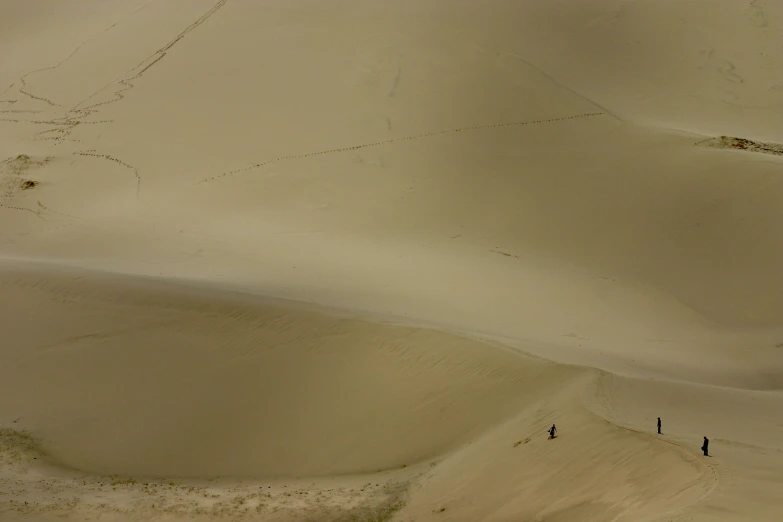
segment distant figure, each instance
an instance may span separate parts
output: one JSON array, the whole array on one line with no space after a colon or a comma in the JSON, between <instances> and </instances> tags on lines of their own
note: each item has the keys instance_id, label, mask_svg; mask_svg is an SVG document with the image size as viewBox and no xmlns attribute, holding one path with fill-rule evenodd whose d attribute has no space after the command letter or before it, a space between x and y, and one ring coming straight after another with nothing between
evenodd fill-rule
<instances>
[{"instance_id":1,"label":"distant figure","mask_svg":"<svg viewBox=\"0 0 783 522\"><path fill-rule=\"evenodd\" d=\"M705 435L703 445L701 448L703 450L704 456L709 456L708 453L708 448L709 440Z\"/></svg>"},{"instance_id":2,"label":"distant figure","mask_svg":"<svg viewBox=\"0 0 783 522\"><path fill-rule=\"evenodd\" d=\"M662 425L660 417L658 417L657 420L657 430L658 434L661 434L661 425Z\"/></svg>"},{"instance_id":3,"label":"distant figure","mask_svg":"<svg viewBox=\"0 0 783 522\"><path fill-rule=\"evenodd\" d=\"M551 438L555 438L557 430L555 424L553 424L551 428L548 430L550 437Z\"/></svg>"}]
</instances>

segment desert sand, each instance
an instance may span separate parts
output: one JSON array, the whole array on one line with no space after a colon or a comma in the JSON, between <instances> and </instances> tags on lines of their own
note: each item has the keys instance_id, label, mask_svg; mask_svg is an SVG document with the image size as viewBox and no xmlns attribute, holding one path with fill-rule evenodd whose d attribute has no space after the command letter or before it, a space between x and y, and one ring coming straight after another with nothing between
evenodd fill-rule
<instances>
[{"instance_id":1,"label":"desert sand","mask_svg":"<svg viewBox=\"0 0 783 522\"><path fill-rule=\"evenodd\" d=\"M149 0L0 1L0 520L209 521L778 521L783 519L783 248L783 5L770 1L685 1L555 0L544 2ZM710 439L710 457L699 450L704 436Z\"/></svg>"}]
</instances>

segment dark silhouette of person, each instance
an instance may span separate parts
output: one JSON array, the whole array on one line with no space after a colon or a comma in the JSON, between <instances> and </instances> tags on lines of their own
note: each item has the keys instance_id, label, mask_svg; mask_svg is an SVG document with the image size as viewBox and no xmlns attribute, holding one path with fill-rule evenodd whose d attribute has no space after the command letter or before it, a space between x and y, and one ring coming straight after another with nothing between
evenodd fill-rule
<instances>
[{"instance_id":1,"label":"dark silhouette of person","mask_svg":"<svg viewBox=\"0 0 783 522\"><path fill-rule=\"evenodd\" d=\"M708 453L708 448L709 440L705 435L703 445L701 448L703 450L704 456L709 456Z\"/></svg>"},{"instance_id":2,"label":"dark silhouette of person","mask_svg":"<svg viewBox=\"0 0 783 522\"><path fill-rule=\"evenodd\" d=\"M550 438L554 438L557 431L555 424L553 424L551 428L548 430L550 435Z\"/></svg>"},{"instance_id":3,"label":"dark silhouette of person","mask_svg":"<svg viewBox=\"0 0 783 522\"><path fill-rule=\"evenodd\" d=\"M661 425L662 425L660 417L658 417L657 420L657 430L658 434L661 434Z\"/></svg>"}]
</instances>

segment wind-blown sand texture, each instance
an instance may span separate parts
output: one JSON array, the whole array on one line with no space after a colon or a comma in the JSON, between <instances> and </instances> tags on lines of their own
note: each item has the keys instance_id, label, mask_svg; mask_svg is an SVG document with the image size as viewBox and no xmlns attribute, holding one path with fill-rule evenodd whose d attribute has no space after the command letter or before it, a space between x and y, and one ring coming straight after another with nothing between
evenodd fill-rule
<instances>
[{"instance_id":1,"label":"wind-blown sand texture","mask_svg":"<svg viewBox=\"0 0 783 522\"><path fill-rule=\"evenodd\" d=\"M211 521L778 521L783 519L783 79L783 5L769 1L405 1L93 0L0 2L0 520ZM710 438L710 457L699 451L704 435Z\"/></svg>"}]
</instances>

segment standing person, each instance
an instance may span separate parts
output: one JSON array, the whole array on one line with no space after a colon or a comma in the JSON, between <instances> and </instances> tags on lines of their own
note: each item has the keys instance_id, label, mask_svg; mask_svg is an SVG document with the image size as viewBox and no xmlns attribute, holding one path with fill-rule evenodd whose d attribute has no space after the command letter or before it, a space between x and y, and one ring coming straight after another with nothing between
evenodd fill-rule
<instances>
[{"instance_id":1,"label":"standing person","mask_svg":"<svg viewBox=\"0 0 783 522\"><path fill-rule=\"evenodd\" d=\"M701 448L703 450L704 456L709 456L708 453L708 448L709 440L705 435L703 445Z\"/></svg>"},{"instance_id":2,"label":"standing person","mask_svg":"<svg viewBox=\"0 0 783 522\"><path fill-rule=\"evenodd\" d=\"M661 427L662 423L660 417L658 417L657 420L657 430L658 434L661 434Z\"/></svg>"},{"instance_id":3,"label":"standing person","mask_svg":"<svg viewBox=\"0 0 783 522\"><path fill-rule=\"evenodd\" d=\"M553 424L551 428L547 431L549 431L550 438L555 438L555 435L557 431L555 424Z\"/></svg>"}]
</instances>

